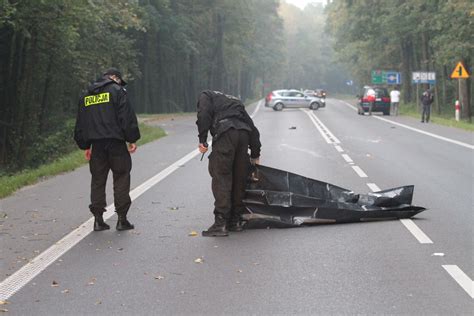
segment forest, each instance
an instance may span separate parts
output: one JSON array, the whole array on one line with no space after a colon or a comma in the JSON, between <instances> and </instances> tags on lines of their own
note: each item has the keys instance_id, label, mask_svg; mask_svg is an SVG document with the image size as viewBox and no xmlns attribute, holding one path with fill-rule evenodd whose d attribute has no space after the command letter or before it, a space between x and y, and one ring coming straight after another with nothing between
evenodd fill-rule
<instances>
[{"instance_id":1,"label":"forest","mask_svg":"<svg viewBox=\"0 0 474 316\"><path fill-rule=\"evenodd\" d=\"M402 95L407 103L416 100L415 91L410 79L412 70L432 70L437 72L437 112L448 111L457 95L457 81L448 78L456 61L461 61L472 71L473 25L474 9L470 0L409 0L333 0L326 7L316 2L303 10L278 0L0 0L0 173L38 166L76 148L71 138L78 98L87 85L111 66L119 68L128 82L127 88L136 113L170 113L195 111L197 95L204 89L220 90L238 96L245 101L260 99L270 90L284 88L312 89L325 88L334 93L347 93L346 80L352 79L360 86L370 82L370 69L388 69L401 71L403 75ZM464 117L470 118L472 99L472 80L463 80Z\"/></svg>"},{"instance_id":2,"label":"forest","mask_svg":"<svg viewBox=\"0 0 474 316\"><path fill-rule=\"evenodd\" d=\"M344 65L359 84L371 82L371 70L394 70L400 72L402 76L401 92L405 103L415 103L424 89L429 88L435 93L434 110L438 113L453 113L455 100L462 100L462 116L471 123L472 109L474 102L473 92L474 88L472 76L474 49L474 2L470 0L397 0L388 1L366 0L354 0L338 1L334 0L326 8L327 20L326 29L334 41L335 59ZM416 96L416 85L412 84L412 72L427 71L436 73L436 84L431 87L426 86L420 87ZM462 62L464 66L471 75L471 79L451 79L450 76L458 62Z\"/></svg>"}]
</instances>

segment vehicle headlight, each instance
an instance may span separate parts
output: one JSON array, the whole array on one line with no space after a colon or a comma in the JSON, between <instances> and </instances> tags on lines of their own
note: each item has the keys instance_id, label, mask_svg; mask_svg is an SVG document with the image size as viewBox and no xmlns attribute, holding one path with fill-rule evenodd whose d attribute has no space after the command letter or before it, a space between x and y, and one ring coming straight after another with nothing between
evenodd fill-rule
<instances>
[{"instance_id":1,"label":"vehicle headlight","mask_svg":"<svg viewBox=\"0 0 474 316\"><path fill-rule=\"evenodd\" d=\"M325 103L325 99L321 99L321 102L324 103Z\"/></svg>"}]
</instances>

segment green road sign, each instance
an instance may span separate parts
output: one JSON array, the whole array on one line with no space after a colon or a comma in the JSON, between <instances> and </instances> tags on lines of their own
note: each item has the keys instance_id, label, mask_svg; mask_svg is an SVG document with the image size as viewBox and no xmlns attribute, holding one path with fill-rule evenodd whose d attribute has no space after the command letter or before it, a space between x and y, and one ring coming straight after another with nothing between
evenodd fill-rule
<instances>
[{"instance_id":1,"label":"green road sign","mask_svg":"<svg viewBox=\"0 0 474 316\"><path fill-rule=\"evenodd\" d=\"M385 72L380 70L372 70L371 72L372 84L383 84L385 81Z\"/></svg>"}]
</instances>

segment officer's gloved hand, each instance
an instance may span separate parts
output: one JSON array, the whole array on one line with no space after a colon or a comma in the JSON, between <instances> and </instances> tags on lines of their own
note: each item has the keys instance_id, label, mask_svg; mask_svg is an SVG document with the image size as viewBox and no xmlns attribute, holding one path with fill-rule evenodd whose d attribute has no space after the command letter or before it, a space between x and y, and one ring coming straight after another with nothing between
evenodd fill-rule
<instances>
[{"instance_id":1,"label":"officer's gloved hand","mask_svg":"<svg viewBox=\"0 0 474 316\"><path fill-rule=\"evenodd\" d=\"M254 165L252 166L260 164L260 157L256 157L258 158L250 158L250 161L251 165Z\"/></svg>"}]
</instances>

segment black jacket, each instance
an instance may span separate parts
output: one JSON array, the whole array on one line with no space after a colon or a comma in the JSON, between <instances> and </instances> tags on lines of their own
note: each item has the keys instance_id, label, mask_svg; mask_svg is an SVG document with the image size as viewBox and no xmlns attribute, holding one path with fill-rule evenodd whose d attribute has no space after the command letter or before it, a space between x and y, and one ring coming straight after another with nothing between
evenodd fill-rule
<instances>
[{"instance_id":1,"label":"black jacket","mask_svg":"<svg viewBox=\"0 0 474 316\"><path fill-rule=\"evenodd\" d=\"M434 100L433 96L430 92L426 92L426 91L422 94L421 99L421 101L423 105L430 105L432 104Z\"/></svg>"},{"instance_id":2,"label":"black jacket","mask_svg":"<svg viewBox=\"0 0 474 316\"><path fill-rule=\"evenodd\" d=\"M125 89L114 81L105 77L98 80L90 85L86 94L79 99L74 138L80 149L89 149L93 141L105 139L115 139L125 141L130 143L134 143L140 138L140 134L136 116L128 100L127 93Z\"/></svg>"},{"instance_id":3,"label":"black jacket","mask_svg":"<svg viewBox=\"0 0 474 316\"><path fill-rule=\"evenodd\" d=\"M232 128L236 129L247 130L250 136L250 141L249 145L252 158L258 158L260 155L261 142L260 144L260 135L252 120L246 111L244 105L238 98L228 95L223 94L222 92L206 90L200 94L197 106L197 121L199 142L204 144L207 140L209 131L213 137L213 141L217 140L221 134Z\"/></svg>"}]
</instances>

